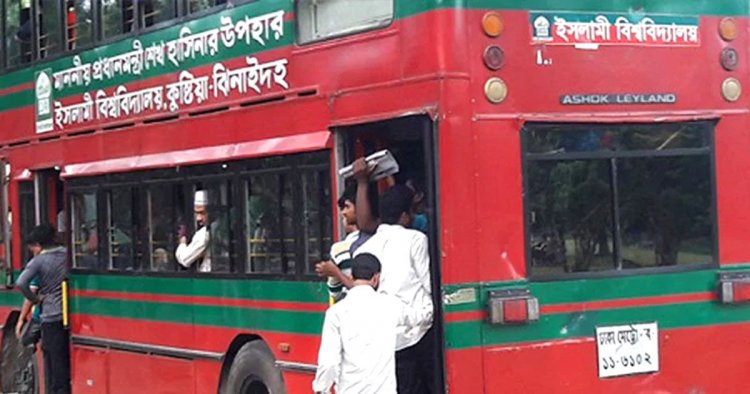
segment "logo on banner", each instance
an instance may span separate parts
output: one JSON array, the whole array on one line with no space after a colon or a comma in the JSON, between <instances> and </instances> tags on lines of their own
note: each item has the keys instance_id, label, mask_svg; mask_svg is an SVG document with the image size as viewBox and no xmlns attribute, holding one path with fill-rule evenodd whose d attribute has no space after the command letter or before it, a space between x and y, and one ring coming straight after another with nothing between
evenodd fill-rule
<instances>
[{"instance_id":1,"label":"logo on banner","mask_svg":"<svg viewBox=\"0 0 750 394\"><path fill-rule=\"evenodd\" d=\"M53 119L52 104L53 100L52 87L52 73L51 69L46 69L35 73L35 102L36 124L36 133L43 133L53 131Z\"/></svg>"}]
</instances>

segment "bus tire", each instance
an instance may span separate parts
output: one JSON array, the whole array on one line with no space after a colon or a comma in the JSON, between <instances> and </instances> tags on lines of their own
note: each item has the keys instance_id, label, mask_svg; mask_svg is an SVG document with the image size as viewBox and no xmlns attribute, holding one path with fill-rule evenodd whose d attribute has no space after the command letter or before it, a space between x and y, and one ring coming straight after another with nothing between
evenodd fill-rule
<instances>
[{"instance_id":1,"label":"bus tire","mask_svg":"<svg viewBox=\"0 0 750 394\"><path fill-rule=\"evenodd\" d=\"M236 355L228 373L225 387L222 394L286 394L286 390L281 372L275 365L275 357L265 343L259 339L243 345Z\"/></svg>"}]
</instances>

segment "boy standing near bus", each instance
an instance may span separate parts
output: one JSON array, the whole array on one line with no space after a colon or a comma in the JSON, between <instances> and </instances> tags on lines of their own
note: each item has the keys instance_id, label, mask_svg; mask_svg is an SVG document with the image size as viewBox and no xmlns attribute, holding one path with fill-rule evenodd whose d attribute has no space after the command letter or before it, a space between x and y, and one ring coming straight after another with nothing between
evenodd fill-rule
<instances>
[{"instance_id":1,"label":"boy standing near bus","mask_svg":"<svg viewBox=\"0 0 750 394\"><path fill-rule=\"evenodd\" d=\"M17 285L25 297L32 303L36 305L42 304L41 320L42 324L42 347L44 359L44 372L48 374L49 392L55 394L61 394L70 393L70 368L69 337L67 329L63 326L62 289L62 283L68 277L67 256L65 248L54 244L55 232L51 225L45 223L35 227L27 237L26 243L37 255L31 259L17 281ZM38 295L33 292L30 287L32 278L38 278L39 284Z\"/></svg>"},{"instance_id":2,"label":"boy standing near bus","mask_svg":"<svg viewBox=\"0 0 750 394\"><path fill-rule=\"evenodd\" d=\"M327 277L327 287L329 292L330 304L340 301L346 295L347 289L352 287L353 282L351 278L351 265L352 261L350 249L353 242L358 237L359 233L356 221L356 185L352 184L347 186L337 202L341 215L344 228L346 234L345 239L335 243L331 246L330 253L330 260L321 262L316 265L316 271L318 275Z\"/></svg>"}]
</instances>

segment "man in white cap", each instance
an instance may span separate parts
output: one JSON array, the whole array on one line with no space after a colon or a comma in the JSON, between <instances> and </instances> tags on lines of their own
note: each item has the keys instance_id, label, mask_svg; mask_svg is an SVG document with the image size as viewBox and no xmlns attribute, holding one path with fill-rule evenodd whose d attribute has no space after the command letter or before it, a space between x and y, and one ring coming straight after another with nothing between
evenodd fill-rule
<instances>
[{"instance_id":1,"label":"man in white cap","mask_svg":"<svg viewBox=\"0 0 750 394\"><path fill-rule=\"evenodd\" d=\"M211 272L211 263L209 245L210 238L208 218L206 209L208 204L208 198L206 190L200 190L195 192L194 207L195 220L199 228L194 234L189 244L188 244L186 235L182 229L179 234L179 245L176 250L175 255L177 262L181 265L187 268L197 261L201 261L198 268L199 272Z\"/></svg>"}]
</instances>

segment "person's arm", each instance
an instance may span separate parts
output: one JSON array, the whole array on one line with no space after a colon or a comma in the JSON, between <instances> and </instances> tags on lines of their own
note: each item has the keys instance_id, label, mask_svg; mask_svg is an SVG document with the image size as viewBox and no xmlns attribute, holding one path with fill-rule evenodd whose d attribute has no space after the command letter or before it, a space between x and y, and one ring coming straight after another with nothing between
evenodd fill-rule
<instances>
[{"instance_id":1,"label":"person's arm","mask_svg":"<svg viewBox=\"0 0 750 394\"><path fill-rule=\"evenodd\" d=\"M412 240L411 251L411 257L414 271L417 278L422 287L430 294L432 289L431 285L430 262L428 247L428 242L427 238L423 233L419 232L414 235L414 239Z\"/></svg>"},{"instance_id":2,"label":"person's arm","mask_svg":"<svg viewBox=\"0 0 750 394\"><path fill-rule=\"evenodd\" d=\"M39 266L36 262L36 257L28 263L26 267L17 280L16 284L26 299L30 301L33 304L37 304L40 302L40 298L32 291L30 285L32 278L36 277L38 273Z\"/></svg>"},{"instance_id":3,"label":"person's arm","mask_svg":"<svg viewBox=\"0 0 750 394\"><path fill-rule=\"evenodd\" d=\"M334 307L326 312L323 328L320 348L319 350L317 372L312 386L314 393L330 393L331 388L338 378L343 351L336 313Z\"/></svg>"},{"instance_id":4,"label":"person's arm","mask_svg":"<svg viewBox=\"0 0 750 394\"><path fill-rule=\"evenodd\" d=\"M372 170L367 164L364 158L359 158L352 163L353 175L357 182L356 205L356 215L357 225L360 231L372 234L376 231L378 224L376 219L372 213L372 209L369 198L369 178Z\"/></svg>"},{"instance_id":5,"label":"person's arm","mask_svg":"<svg viewBox=\"0 0 750 394\"><path fill-rule=\"evenodd\" d=\"M187 244L186 240L183 236L180 241L181 241L175 252L175 257L178 263L187 268L189 267L203 255L207 248L209 235L206 227L203 227L194 234L190 244Z\"/></svg>"},{"instance_id":6,"label":"person's arm","mask_svg":"<svg viewBox=\"0 0 750 394\"><path fill-rule=\"evenodd\" d=\"M32 312L31 311L33 305L28 299L24 299L20 315L17 322L15 329L16 337L19 338L21 337L21 332L23 328L24 324L28 319L28 315Z\"/></svg>"},{"instance_id":7,"label":"person's arm","mask_svg":"<svg viewBox=\"0 0 750 394\"><path fill-rule=\"evenodd\" d=\"M340 283L349 290L353 287L353 279L343 273L336 264L330 261L324 261L316 264L316 272L321 276L325 276L331 278L335 281Z\"/></svg>"}]
</instances>

